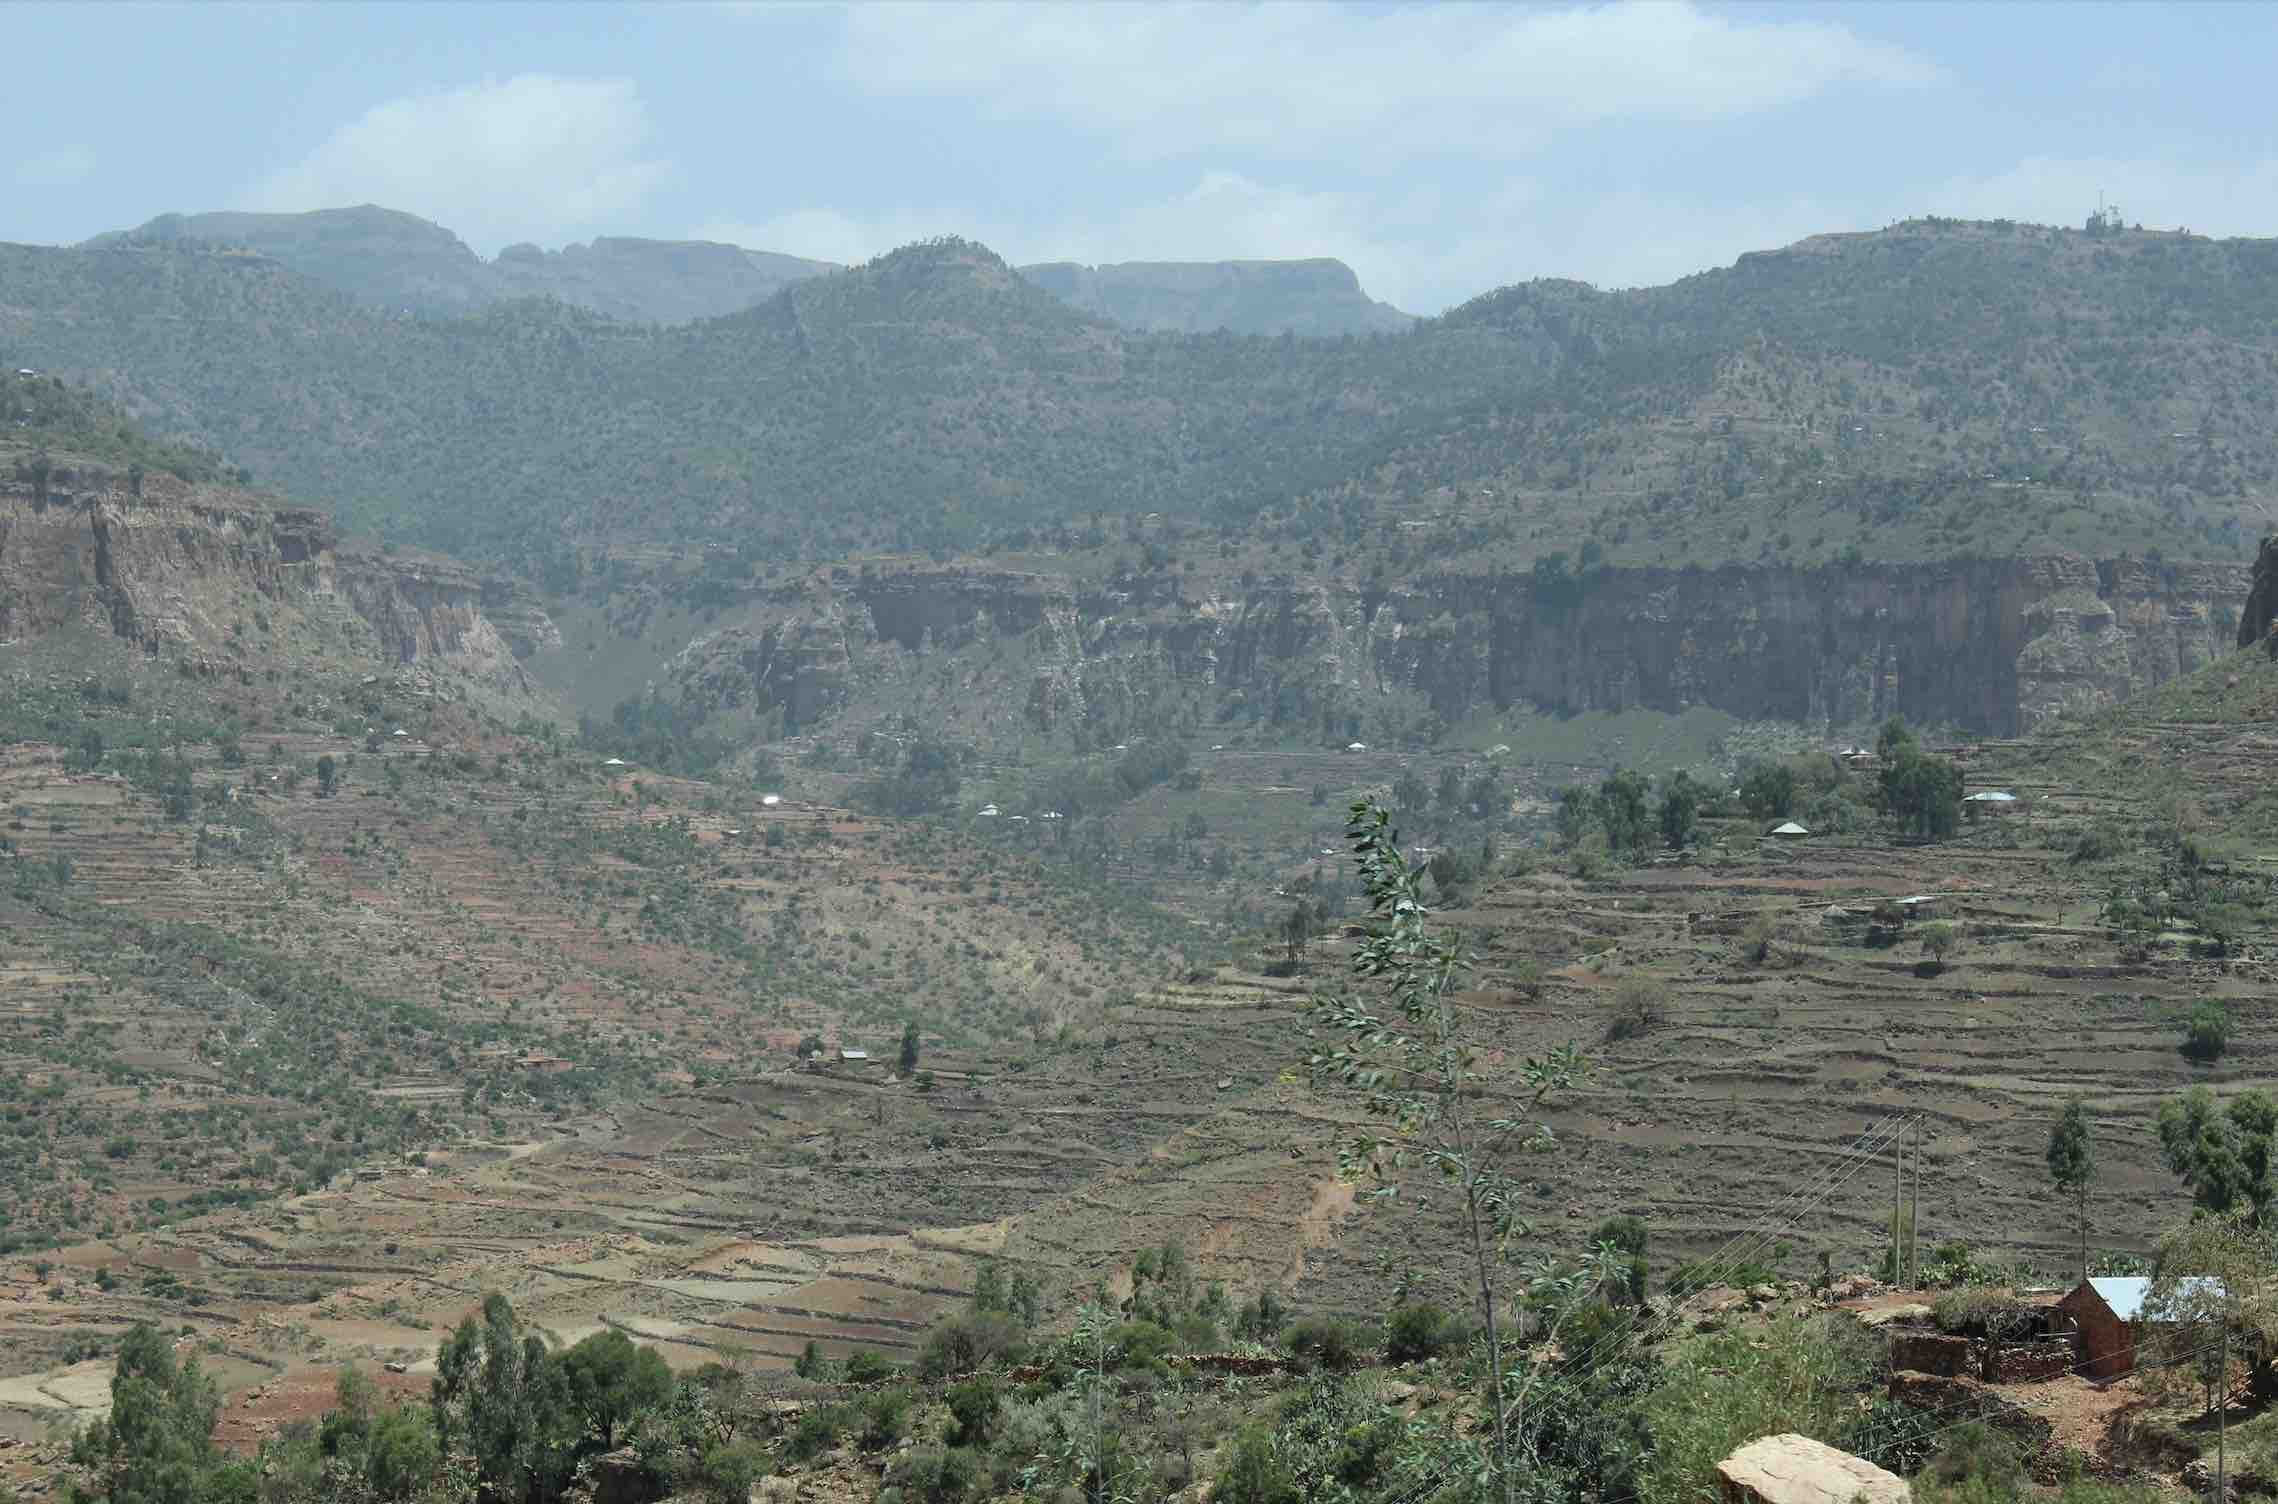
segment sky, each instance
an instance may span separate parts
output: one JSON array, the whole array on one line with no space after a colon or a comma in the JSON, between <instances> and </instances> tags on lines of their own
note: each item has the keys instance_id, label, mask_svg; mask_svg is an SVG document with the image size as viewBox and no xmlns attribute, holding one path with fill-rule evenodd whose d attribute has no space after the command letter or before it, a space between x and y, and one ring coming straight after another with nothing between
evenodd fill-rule
<instances>
[{"instance_id":1,"label":"sky","mask_svg":"<svg viewBox=\"0 0 2278 1504\"><path fill-rule=\"evenodd\" d=\"M376 202L445 224L485 257L520 240L551 247L607 234L710 239L848 263L933 234L961 233L1020 263L1337 256L1373 295L1422 314L1534 276L1572 277L1610 288L1661 283L1819 232L1868 229L1924 213L2079 224L2104 194L2133 222L2219 234L2278 234L2278 165L2266 61L2278 53L2278 6L2161 4L1577 5L902 4L31 4L0 5L11 69L0 149L0 240L64 244L176 210L297 210Z\"/></svg>"}]
</instances>

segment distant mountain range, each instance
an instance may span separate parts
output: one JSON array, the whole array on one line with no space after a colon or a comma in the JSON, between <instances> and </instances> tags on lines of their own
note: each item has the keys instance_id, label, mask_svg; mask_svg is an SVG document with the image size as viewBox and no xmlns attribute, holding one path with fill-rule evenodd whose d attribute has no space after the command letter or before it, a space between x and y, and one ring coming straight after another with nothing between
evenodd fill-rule
<instances>
[{"instance_id":1,"label":"distant mountain range","mask_svg":"<svg viewBox=\"0 0 2278 1504\"><path fill-rule=\"evenodd\" d=\"M1033 544L1036 530L1124 515L1208 518L1237 533L1387 558L1387 569L1540 559L1546 566L1829 563L2072 552L2225 559L2247 552L2278 473L2278 243L1926 219L1871 233L1820 236L1664 287L1617 292L1546 280L1492 292L1396 338L1323 339L1133 332L1071 305L980 246L950 238L907 247L855 269L796 278L751 309L660 329L544 300L498 301L457 318L409 317L263 255L178 237L123 238L83 248L0 247L0 367L31 367L90 384L171 438L190 439L358 525L483 561L543 572L579 548L718 547L792 559ZM1062 284L1094 299L1131 296L1117 275L1066 272ZM438 251L436 265L511 266Z\"/></svg>"},{"instance_id":2,"label":"distant mountain range","mask_svg":"<svg viewBox=\"0 0 2278 1504\"><path fill-rule=\"evenodd\" d=\"M94 237L91 248L125 240L194 242L255 251L302 275L381 308L459 316L510 299L545 296L614 318L637 322L682 323L741 312L795 282L845 269L832 263L713 242L607 237L553 251L518 243L486 262L449 229L397 210L370 205L301 213L218 212L162 215L133 230ZM1021 276L1073 306L1138 330L1331 336L1405 330L1415 318L1367 296L1350 268L1331 258L1286 261L1140 262L1096 266L1052 262L1018 269Z\"/></svg>"}]
</instances>

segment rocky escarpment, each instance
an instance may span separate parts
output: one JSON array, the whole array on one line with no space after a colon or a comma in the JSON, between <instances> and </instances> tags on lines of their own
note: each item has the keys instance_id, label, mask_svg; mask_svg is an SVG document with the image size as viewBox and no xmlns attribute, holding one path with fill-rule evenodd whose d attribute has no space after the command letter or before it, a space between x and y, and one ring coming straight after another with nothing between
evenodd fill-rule
<instances>
[{"instance_id":1,"label":"rocky escarpment","mask_svg":"<svg viewBox=\"0 0 2278 1504\"><path fill-rule=\"evenodd\" d=\"M1232 333L1331 335L1403 331L1416 322L1414 317L1367 296L1351 268L1332 258L1300 260L1106 264L1046 263L1019 267L1021 277L1073 306L1135 329L1204 333L1223 329Z\"/></svg>"},{"instance_id":2,"label":"rocky escarpment","mask_svg":"<svg viewBox=\"0 0 2278 1504\"><path fill-rule=\"evenodd\" d=\"M327 514L216 486L193 486L164 473L131 479L101 467L63 465L39 479L0 479L0 642L28 642L74 626L108 633L147 651L173 653L187 664L216 667L310 650L329 627L347 651L401 665L429 665L507 690L532 688L518 660L560 639L535 597L513 582L486 577L440 555L393 556L341 546Z\"/></svg>"},{"instance_id":3,"label":"rocky escarpment","mask_svg":"<svg viewBox=\"0 0 2278 1504\"><path fill-rule=\"evenodd\" d=\"M2193 669L2228 649L2249 575L2245 566L2045 557L1933 563L1606 571L1544 583L1522 573L1445 574L1386 586L1339 578L1283 578L1199 591L1177 575L1130 576L1093 585L1041 574L954 568L830 572L752 603L747 618L690 647L672 669L683 692L710 706L782 711L787 730L813 726L929 657L978 665L1017 650L1025 677L1003 707L1015 727L1131 733L1173 704L1344 736L1382 725L1388 707L1453 720L1480 709L1525 704L1568 711L1711 707L1740 716L1844 727L1892 716L2011 735L2068 710L2112 703Z\"/></svg>"}]
</instances>

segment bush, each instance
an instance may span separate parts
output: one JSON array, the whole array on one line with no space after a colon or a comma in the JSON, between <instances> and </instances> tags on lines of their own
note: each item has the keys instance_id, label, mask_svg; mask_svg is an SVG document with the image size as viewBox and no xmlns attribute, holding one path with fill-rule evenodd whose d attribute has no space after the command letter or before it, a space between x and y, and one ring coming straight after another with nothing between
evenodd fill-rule
<instances>
[{"instance_id":1,"label":"bush","mask_svg":"<svg viewBox=\"0 0 2278 1504\"><path fill-rule=\"evenodd\" d=\"M1117 1325L1106 1334L1106 1342L1112 1354L1111 1366L1118 1370L1158 1370L1164 1367L1162 1360L1178 1346L1175 1336L1169 1329L1150 1321L1127 1321Z\"/></svg>"},{"instance_id":2,"label":"bush","mask_svg":"<svg viewBox=\"0 0 2278 1504\"><path fill-rule=\"evenodd\" d=\"M1339 1372L1351 1369L1376 1345L1359 1323L1338 1316L1315 1316L1306 1318L1289 1327L1283 1337L1283 1345L1293 1358L1308 1366Z\"/></svg>"},{"instance_id":3,"label":"bush","mask_svg":"<svg viewBox=\"0 0 2278 1504\"><path fill-rule=\"evenodd\" d=\"M888 1449L901 1439L906 1429L913 1398L913 1391L903 1385L879 1391L868 1398L862 1410L863 1427L858 1441L865 1450L878 1451Z\"/></svg>"},{"instance_id":4,"label":"bush","mask_svg":"<svg viewBox=\"0 0 2278 1504\"><path fill-rule=\"evenodd\" d=\"M705 1496L722 1504L745 1504L755 1484L769 1473L768 1454L757 1442L745 1440L711 1447L704 1452L700 1466L700 1486Z\"/></svg>"},{"instance_id":5,"label":"bush","mask_svg":"<svg viewBox=\"0 0 2278 1504\"><path fill-rule=\"evenodd\" d=\"M982 1473L979 1461L972 1449L960 1447L921 1447L913 1450L895 1464L889 1476L891 1484L910 1500L921 1500L928 1504L951 1504L974 1491Z\"/></svg>"},{"instance_id":6,"label":"bush","mask_svg":"<svg viewBox=\"0 0 2278 1504\"><path fill-rule=\"evenodd\" d=\"M2016 1299L2007 1290L1980 1284L1940 1292L1932 1304L1933 1319L1941 1330L1951 1333L2000 1337L2020 1334L2031 1329L2038 1315L2035 1309Z\"/></svg>"},{"instance_id":7,"label":"bush","mask_svg":"<svg viewBox=\"0 0 2278 1504\"><path fill-rule=\"evenodd\" d=\"M851 1355L846 1361L844 1368L844 1381L853 1384L869 1384L888 1380L898 1372L897 1366L876 1351L862 1350Z\"/></svg>"},{"instance_id":8,"label":"bush","mask_svg":"<svg viewBox=\"0 0 2278 1504\"><path fill-rule=\"evenodd\" d=\"M2015 1498L2025 1477L2024 1464L2013 1442L1984 1422L1972 1421L1955 1426L1923 1472L1922 1479L1939 1488L1965 1490L1964 1498L1974 1499Z\"/></svg>"},{"instance_id":9,"label":"bush","mask_svg":"<svg viewBox=\"0 0 2278 1504\"><path fill-rule=\"evenodd\" d=\"M1661 985L1645 977L1630 977L1621 982L1615 991L1612 1012L1606 1028L1605 1041L1611 1043L1643 1035L1666 1023L1667 1009L1665 995Z\"/></svg>"},{"instance_id":10,"label":"bush","mask_svg":"<svg viewBox=\"0 0 2278 1504\"><path fill-rule=\"evenodd\" d=\"M794 1424L784 1443L785 1455L794 1460L802 1461L810 1459L835 1446L851 1420L845 1406L831 1405L813 1408L802 1414Z\"/></svg>"},{"instance_id":11,"label":"bush","mask_svg":"<svg viewBox=\"0 0 2278 1504\"><path fill-rule=\"evenodd\" d=\"M2201 999L2194 1006L2186 1026L2182 1052L2195 1061L2206 1063L2220 1058L2226 1051L2232 1025L2228 1007L2218 999Z\"/></svg>"},{"instance_id":12,"label":"bush","mask_svg":"<svg viewBox=\"0 0 2278 1504\"><path fill-rule=\"evenodd\" d=\"M1230 1458L1217 1479L1211 1495L1215 1504L1303 1504L1304 1496L1285 1461L1276 1452L1271 1435L1264 1428L1255 1426L1245 1429L1236 1440Z\"/></svg>"},{"instance_id":13,"label":"bush","mask_svg":"<svg viewBox=\"0 0 2278 1504\"><path fill-rule=\"evenodd\" d=\"M1741 936L1742 953L1749 961L1760 964L1768 959L1777 930L1776 922L1770 914L1758 914L1749 921Z\"/></svg>"},{"instance_id":14,"label":"bush","mask_svg":"<svg viewBox=\"0 0 2278 1504\"><path fill-rule=\"evenodd\" d=\"M1467 1336L1463 1324L1440 1306L1427 1302L1408 1302L1395 1307L1386 1320L1385 1354L1388 1362L1398 1364L1432 1359L1461 1346Z\"/></svg>"},{"instance_id":15,"label":"bush","mask_svg":"<svg viewBox=\"0 0 2278 1504\"><path fill-rule=\"evenodd\" d=\"M952 1446L968 1447L986 1445L996 1432L1001 1400L1000 1388L994 1376L983 1374L948 1387L945 1398L952 1419L948 1440Z\"/></svg>"},{"instance_id":16,"label":"bush","mask_svg":"<svg viewBox=\"0 0 2278 1504\"><path fill-rule=\"evenodd\" d=\"M1012 1320L1000 1313L971 1312L950 1318L934 1327L921 1348L918 1364L919 1377L932 1381L974 1370L993 1362L1016 1364L1027 1348L1022 1333Z\"/></svg>"}]
</instances>

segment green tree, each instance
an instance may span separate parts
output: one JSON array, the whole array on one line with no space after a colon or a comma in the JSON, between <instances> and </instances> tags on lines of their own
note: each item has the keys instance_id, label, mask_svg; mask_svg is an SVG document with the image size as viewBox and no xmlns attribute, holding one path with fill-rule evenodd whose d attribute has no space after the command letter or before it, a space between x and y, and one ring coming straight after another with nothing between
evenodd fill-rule
<instances>
[{"instance_id":1,"label":"green tree","mask_svg":"<svg viewBox=\"0 0 2278 1504\"><path fill-rule=\"evenodd\" d=\"M1412 1164L1442 1178L1453 1189L1466 1273L1484 1334L1493 1409L1489 1431L1490 1460L1507 1504L1518 1495L1520 1410L1539 1365L1506 1366L1505 1248L1527 1235L1519 1191L1504 1167L1510 1154L1548 1142L1548 1129L1534 1116L1546 1099L1580 1079L1586 1064L1572 1043L1487 1076L1479 1070L1475 1028L1458 1007L1459 982L1472 966L1457 937L1434 926L1419 890L1419 875L1399 849L1388 810L1370 800L1353 806L1349 826L1360 883L1370 902L1370 919L1349 967L1363 989L1320 998L1313 1014L1323 1034L1307 1058L1314 1079L1350 1090L1382 1128L1364 1131L1339 1146L1339 1170L1348 1177L1377 1179L1383 1194L1397 1194L1396 1172ZM1495 1113L1487 1108L1488 1093L1515 1090L1517 1100Z\"/></svg>"},{"instance_id":2,"label":"green tree","mask_svg":"<svg viewBox=\"0 0 2278 1504\"><path fill-rule=\"evenodd\" d=\"M609 1329L588 1336L560 1356L559 1363L566 1379L570 1399L582 1415L588 1430L599 1436L604 1451L615 1448L620 1431L639 1415L662 1406L673 1392L673 1378L662 1357L650 1348L637 1346L621 1331Z\"/></svg>"},{"instance_id":3,"label":"green tree","mask_svg":"<svg viewBox=\"0 0 2278 1504\"><path fill-rule=\"evenodd\" d=\"M334 791L337 772L337 766L331 754L327 753L319 756L316 763L316 771L320 796L330 797Z\"/></svg>"},{"instance_id":4,"label":"green tree","mask_svg":"<svg viewBox=\"0 0 2278 1504\"><path fill-rule=\"evenodd\" d=\"M571 1394L567 1376L538 1333L525 1327L503 1294L487 1295L478 1316L469 1316L437 1350L437 1372L430 1384L430 1408L441 1448L471 1454L483 1483L496 1496L539 1504L558 1497L569 1478L584 1420Z\"/></svg>"},{"instance_id":5,"label":"green tree","mask_svg":"<svg viewBox=\"0 0 2278 1504\"><path fill-rule=\"evenodd\" d=\"M907 1080L916 1072L920 1057L920 1039L917 1025L914 1020L906 1023L901 1039L897 1067L898 1074Z\"/></svg>"},{"instance_id":6,"label":"green tree","mask_svg":"<svg viewBox=\"0 0 2278 1504\"><path fill-rule=\"evenodd\" d=\"M1618 1262L1622 1276L1620 1288L1631 1304L1642 1305L1647 1295L1649 1232L1643 1220L1633 1215L1625 1214L1606 1219L1591 1234L1591 1244L1610 1246L1619 1256Z\"/></svg>"},{"instance_id":7,"label":"green tree","mask_svg":"<svg viewBox=\"0 0 2278 1504\"><path fill-rule=\"evenodd\" d=\"M2161 1103L2155 1125L2165 1161L2192 1194L2195 1205L2206 1213L2243 1216L2250 1225L2261 1226L2272 1204L2273 1135L2278 1132L2278 1103L2260 1088L2243 1091L2221 1104L2210 1089L2200 1085Z\"/></svg>"},{"instance_id":8,"label":"green tree","mask_svg":"<svg viewBox=\"0 0 2278 1504\"><path fill-rule=\"evenodd\" d=\"M2085 1104L2078 1097L2068 1101L2053 1129L2045 1156L2053 1185L2059 1194L2071 1196L2075 1201L2080 1247L2081 1279L2088 1278L2086 1200L2095 1169L2090 1122Z\"/></svg>"},{"instance_id":9,"label":"green tree","mask_svg":"<svg viewBox=\"0 0 2278 1504\"><path fill-rule=\"evenodd\" d=\"M2204 998L2195 1002L2186 1024L2182 1052L2195 1061L2208 1064L2221 1057L2226 1050L2232 1027L2229 1009L2220 999Z\"/></svg>"},{"instance_id":10,"label":"green tree","mask_svg":"<svg viewBox=\"0 0 2278 1504\"><path fill-rule=\"evenodd\" d=\"M1783 764L1760 764L1750 769L1740 784L1739 795L1743 806L1756 821L1785 820L1792 814L1796 790L1796 777L1793 769Z\"/></svg>"},{"instance_id":11,"label":"green tree","mask_svg":"<svg viewBox=\"0 0 2278 1504\"><path fill-rule=\"evenodd\" d=\"M1915 745L1911 734L1885 755L1879 782L1883 810L1906 832L1941 841L1961 827L1961 765L1926 753Z\"/></svg>"},{"instance_id":12,"label":"green tree","mask_svg":"<svg viewBox=\"0 0 2278 1504\"><path fill-rule=\"evenodd\" d=\"M1933 965L1942 969L1947 957L1955 948L1957 941L1957 928L1949 921L1935 921L1923 926L1920 935L1920 946L1924 953L1931 958Z\"/></svg>"},{"instance_id":13,"label":"green tree","mask_svg":"<svg viewBox=\"0 0 2278 1504\"><path fill-rule=\"evenodd\" d=\"M1686 773L1679 771L1668 781L1658 808L1658 822L1663 843L1671 850L1681 850L1692 841L1696 833L1702 790Z\"/></svg>"},{"instance_id":14,"label":"green tree","mask_svg":"<svg viewBox=\"0 0 2278 1504\"><path fill-rule=\"evenodd\" d=\"M73 1460L96 1473L107 1504L208 1504L209 1500L236 1496L215 1486L219 1481L236 1482L237 1472L218 1459L211 1437L221 1409L218 1393L194 1355L177 1365L171 1342L148 1323L136 1323L121 1341L110 1386L112 1405L109 1415L83 1431L73 1444Z\"/></svg>"},{"instance_id":15,"label":"green tree","mask_svg":"<svg viewBox=\"0 0 2278 1504\"><path fill-rule=\"evenodd\" d=\"M1624 768L1612 774L1601 783L1594 800L1594 810L1613 853L1640 857L1650 850L1655 826L1650 816L1650 787L1644 775Z\"/></svg>"}]
</instances>

